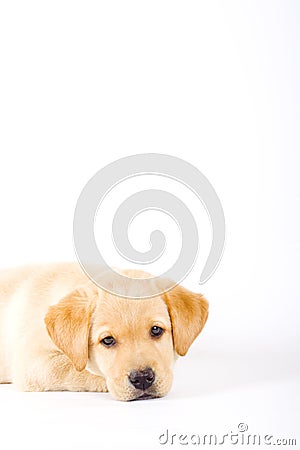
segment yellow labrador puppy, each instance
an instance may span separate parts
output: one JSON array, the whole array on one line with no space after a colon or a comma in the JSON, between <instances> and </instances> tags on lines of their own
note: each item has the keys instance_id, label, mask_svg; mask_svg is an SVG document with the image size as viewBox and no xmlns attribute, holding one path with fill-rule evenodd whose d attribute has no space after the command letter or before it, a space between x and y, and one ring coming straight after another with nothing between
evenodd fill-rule
<instances>
[{"instance_id":1,"label":"yellow labrador puppy","mask_svg":"<svg viewBox=\"0 0 300 450\"><path fill-rule=\"evenodd\" d=\"M192 293L179 285L167 293L150 299L135 300L117 297L102 290L89 280L77 263L65 263L42 266L34 266L0 271L0 383L13 383L22 391L84 391L111 392L116 399L126 401L145 398L154 398L166 395L171 388L173 363L178 355L184 355L205 324L208 313L208 304L203 295ZM124 271L123 274L137 278L146 276L143 272ZM128 296L133 280L128 277Z\"/></svg>"}]
</instances>

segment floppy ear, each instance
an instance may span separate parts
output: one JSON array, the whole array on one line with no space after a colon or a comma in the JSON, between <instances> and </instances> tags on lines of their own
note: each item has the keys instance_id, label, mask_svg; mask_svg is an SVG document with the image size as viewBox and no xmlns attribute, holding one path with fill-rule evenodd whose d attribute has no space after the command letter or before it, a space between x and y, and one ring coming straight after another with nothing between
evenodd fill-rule
<instances>
[{"instance_id":1,"label":"floppy ear","mask_svg":"<svg viewBox=\"0 0 300 450\"><path fill-rule=\"evenodd\" d=\"M183 356L186 354L190 346L197 336L198 336L205 324L208 316L208 301L200 294L193 293L179 285L163 295L169 311L170 319L171 317L172 328L174 347L177 354Z\"/></svg>"},{"instance_id":2,"label":"floppy ear","mask_svg":"<svg viewBox=\"0 0 300 450\"><path fill-rule=\"evenodd\" d=\"M81 371L85 369L88 358L88 341L91 315L93 309L93 305L88 294L85 289L80 288L67 295L55 305L49 308L44 320L46 325L47 330L51 338L58 348L64 352L72 361L76 370Z\"/></svg>"}]
</instances>

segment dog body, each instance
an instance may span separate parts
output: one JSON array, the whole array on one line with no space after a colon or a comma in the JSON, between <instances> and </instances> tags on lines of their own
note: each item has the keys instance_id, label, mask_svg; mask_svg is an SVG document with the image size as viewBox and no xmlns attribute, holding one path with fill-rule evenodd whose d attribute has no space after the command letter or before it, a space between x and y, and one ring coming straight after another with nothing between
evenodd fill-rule
<instances>
[{"instance_id":1,"label":"dog body","mask_svg":"<svg viewBox=\"0 0 300 450\"><path fill-rule=\"evenodd\" d=\"M64 263L4 270L0 272L0 383L13 382L18 389L28 391L42 391L57 390L111 392L116 399L125 400L163 396L170 390L172 382L172 368L177 355L184 355L205 324L208 312L208 305L204 297L177 286L168 293L150 299L135 299L121 298L104 291L91 282L77 263ZM148 273L129 271L120 272L128 277L128 296L135 278L149 277Z\"/></svg>"}]
</instances>

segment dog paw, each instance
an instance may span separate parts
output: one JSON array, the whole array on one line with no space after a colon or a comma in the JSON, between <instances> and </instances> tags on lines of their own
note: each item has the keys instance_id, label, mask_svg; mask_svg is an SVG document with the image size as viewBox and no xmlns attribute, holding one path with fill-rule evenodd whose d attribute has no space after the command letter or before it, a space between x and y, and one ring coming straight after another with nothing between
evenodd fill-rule
<instances>
[{"instance_id":1,"label":"dog paw","mask_svg":"<svg viewBox=\"0 0 300 450\"><path fill-rule=\"evenodd\" d=\"M90 390L96 392L104 392L102 393L108 392L107 384L106 383L105 379L97 376L95 380L94 380L95 382Z\"/></svg>"}]
</instances>

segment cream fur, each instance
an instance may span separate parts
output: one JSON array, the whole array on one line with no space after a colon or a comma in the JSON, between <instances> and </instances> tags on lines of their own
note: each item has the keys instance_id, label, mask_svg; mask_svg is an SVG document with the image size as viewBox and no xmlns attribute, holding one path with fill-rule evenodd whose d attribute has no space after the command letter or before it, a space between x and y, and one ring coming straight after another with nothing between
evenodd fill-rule
<instances>
[{"instance_id":1,"label":"cream fur","mask_svg":"<svg viewBox=\"0 0 300 450\"><path fill-rule=\"evenodd\" d=\"M155 397L164 396L171 389L173 364L177 354L184 354L203 327L207 317L208 304L200 294L194 294L181 287L177 287L167 294L150 299L133 300L114 296L99 289L88 278L77 263L62 263L41 266L37 265L0 271L0 383L13 382L18 389L28 391L40 391L57 390L111 392L117 400L132 400L140 395L127 379L130 371L151 367L155 373L155 381L148 393ZM112 334L118 343L112 348L105 348L101 342L101 338ZM159 339L152 339L148 331L155 325L161 326L165 331ZM142 272L122 271L129 276L145 276ZM128 296L130 291L132 280L128 279Z\"/></svg>"}]
</instances>

